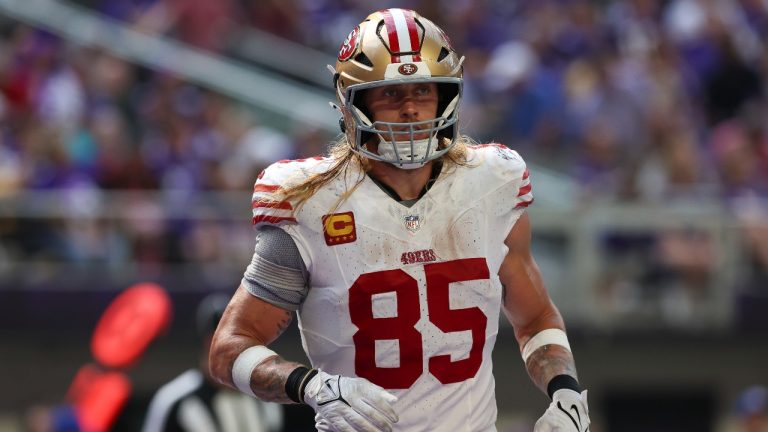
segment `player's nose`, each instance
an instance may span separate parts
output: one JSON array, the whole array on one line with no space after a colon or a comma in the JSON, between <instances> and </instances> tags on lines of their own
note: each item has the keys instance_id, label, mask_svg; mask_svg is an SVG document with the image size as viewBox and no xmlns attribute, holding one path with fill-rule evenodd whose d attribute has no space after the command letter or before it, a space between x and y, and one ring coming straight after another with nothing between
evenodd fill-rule
<instances>
[{"instance_id":1,"label":"player's nose","mask_svg":"<svg viewBox=\"0 0 768 432\"><path fill-rule=\"evenodd\" d=\"M410 120L418 118L419 108L416 102L413 97L408 96L404 98L401 104L400 109L400 117L406 120Z\"/></svg>"}]
</instances>

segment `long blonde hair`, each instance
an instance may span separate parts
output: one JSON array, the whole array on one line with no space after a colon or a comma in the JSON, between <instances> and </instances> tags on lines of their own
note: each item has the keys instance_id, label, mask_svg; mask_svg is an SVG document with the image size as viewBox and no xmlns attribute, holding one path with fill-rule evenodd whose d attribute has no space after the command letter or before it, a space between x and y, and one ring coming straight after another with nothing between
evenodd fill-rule
<instances>
[{"instance_id":1,"label":"long blonde hair","mask_svg":"<svg viewBox=\"0 0 768 432\"><path fill-rule=\"evenodd\" d=\"M329 169L312 175L300 182L279 191L281 200L289 200L293 203L294 213L322 187L341 175L346 179L350 169L357 170L358 177L351 187L347 187L329 212L333 213L359 186L364 181L366 173L372 168L371 160L354 151L348 140L347 136L343 135L340 139L332 143L329 148L329 157L332 161ZM474 144L474 140L462 134L457 138L457 142L449 151L440 158L444 165L443 169L445 174L457 166L468 166L467 151L468 145ZM444 139L437 148L445 148Z\"/></svg>"}]
</instances>

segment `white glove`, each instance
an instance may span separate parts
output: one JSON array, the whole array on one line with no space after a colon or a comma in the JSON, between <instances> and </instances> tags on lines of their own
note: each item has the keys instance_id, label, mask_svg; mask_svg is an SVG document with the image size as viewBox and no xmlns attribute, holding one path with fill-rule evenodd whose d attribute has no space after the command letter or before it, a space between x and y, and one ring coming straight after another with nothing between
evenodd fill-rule
<instances>
[{"instance_id":1,"label":"white glove","mask_svg":"<svg viewBox=\"0 0 768 432\"><path fill-rule=\"evenodd\" d=\"M580 394L574 390L568 389L559 389L553 395L553 399L543 416L535 423L534 432L588 432L590 423L587 400L587 391L585 390Z\"/></svg>"},{"instance_id":2,"label":"white glove","mask_svg":"<svg viewBox=\"0 0 768 432\"><path fill-rule=\"evenodd\" d=\"M332 432L332 430L329 424L320 414L316 414L315 417L315 428L317 432Z\"/></svg>"},{"instance_id":3,"label":"white glove","mask_svg":"<svg viewBox=\"0 0 768 432\"><path fill-rule=\"evenodd\" d=\"M374 384L363 378L353 378L327 374L321 370L306 384L304 391L304 401L316 411L316 427L322 431L349 432L392 432L392 427L399 419L393 407L393 403L397 401L396 397L379 386Z\"/></svg>"}]
</instances>

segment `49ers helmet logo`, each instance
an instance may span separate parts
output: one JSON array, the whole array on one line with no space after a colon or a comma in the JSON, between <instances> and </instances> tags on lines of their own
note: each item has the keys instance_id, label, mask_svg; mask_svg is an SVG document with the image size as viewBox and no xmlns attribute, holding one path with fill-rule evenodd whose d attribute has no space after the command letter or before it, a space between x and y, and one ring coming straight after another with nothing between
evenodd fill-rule
<instances>
[{"instance_id":1,"label":"49ers helmet logo","mask_svg":"<svg viewBox=\"0 0 768 432\"><path fill-rule=\"evenodd\" d=\"M359 40L359 26L356 26L349 34L341 46L338 56L338 61L346 61L353 55L356 50Z\"/></svg>"},{"instance_id":2,"label":"49ers helmet logo","mask_svg":"<svg viewBox=\"0 0 768 432\"><path fill-rule=\"evenodd\" d=\"M399 66L398 71L401 75L412 75L417 72L418 68L418 66L414 64L410 63L406 63Z\"/></svg>"}]
</instances>

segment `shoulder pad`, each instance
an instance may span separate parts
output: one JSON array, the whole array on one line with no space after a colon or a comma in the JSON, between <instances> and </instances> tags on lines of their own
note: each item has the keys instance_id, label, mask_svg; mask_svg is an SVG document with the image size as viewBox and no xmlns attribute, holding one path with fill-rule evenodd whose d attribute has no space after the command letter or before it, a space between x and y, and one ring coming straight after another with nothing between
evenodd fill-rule
<instances>
[{"instance_id":1,"label":"shoulder pad","mask_svg":"<svg viewBox=\"0 0 768 432\"><path fill-rule=\"evenodd\" d=\"M533 201L532 187L526 163L518 153L505 145L496 143L469 146L474 156L481 165L485 165L490 176L503 185L501 189L505 191L505 195L513 198L512 203L514 208L528 207Z\"/></svg>"},{"instance_id":2,"label":"shoulder pad","mask_svg":"<svg viewBox=\"0 0 768 432\"><path fill-rule=\"evenodd\" d=\"M281 200L280 195L281 190L306 180L313 174L321 172L327 168L329 159L322 157L292 160L282 160L272 164L260 173L254 186L252 198L252 220L254 225L269 224L295 223L294 206L289 200Z\"/></svg>"}]
</instances>

